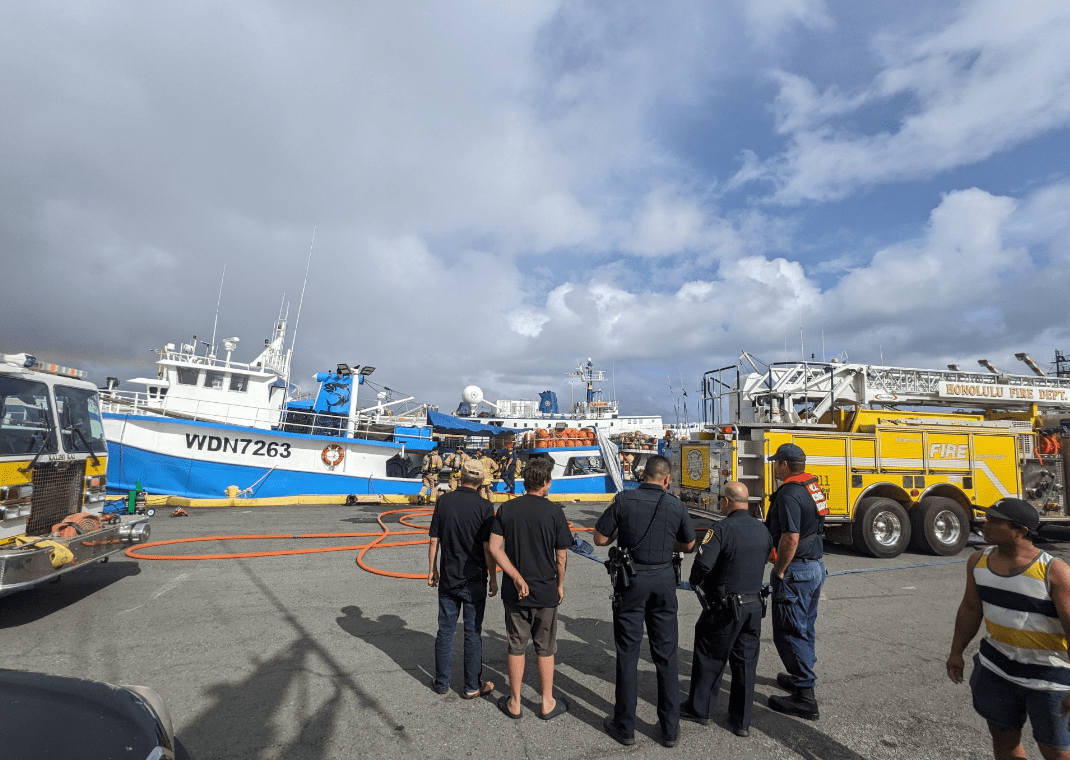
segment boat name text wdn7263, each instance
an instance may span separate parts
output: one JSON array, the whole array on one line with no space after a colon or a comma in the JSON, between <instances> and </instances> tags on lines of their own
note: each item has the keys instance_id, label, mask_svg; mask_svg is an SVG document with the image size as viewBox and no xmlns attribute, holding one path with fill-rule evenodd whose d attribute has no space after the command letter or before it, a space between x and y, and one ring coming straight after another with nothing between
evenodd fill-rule
<instances>
[{"instance_id":1,"label":"boat name text wdn7263","mask_svg":"<svg viewBox=\"0 0 1070 760\"><path fill-rule=\"evenodd\" d=\"M186 433L186 439L187 449L197 448L199 450L231 452L238 454L246 454L252 444L253 450L249 453L254 456L262 456L286 458L291 457L291 444L285 443L268 442L260 439L231 438L192 434Z\"/></svg>"}]
</instances>

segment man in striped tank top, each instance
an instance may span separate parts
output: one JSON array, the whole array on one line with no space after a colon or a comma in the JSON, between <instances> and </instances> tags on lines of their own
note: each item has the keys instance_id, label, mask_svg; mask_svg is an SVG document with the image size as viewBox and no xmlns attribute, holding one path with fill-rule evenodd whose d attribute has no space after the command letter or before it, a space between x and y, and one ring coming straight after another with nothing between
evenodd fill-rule
<instances>
[{"instance_id":1,"label":"man in striped tank top","mask_svg":"<svg viewBox=\"0 0 1070 760\"><path fill-rule=\"evenodd\" d=\"M983 531L988 547L969 558L965 595L957 613L951 652L946 665L949 678L956 683L962 683L964 667L963 652L984 622L986 628L970 680L974 708L988 723L996 759L1027 758L1020 737L1027 716L1044 759L1070 760L1070 728L1067 715L1070 710L1070 662L1066 643L1070 632L1070 566L1034 546L1031 540L1040 524L1037 509L1020 499L1006 497L987 509Z\"/></svg>"}]
</instances>

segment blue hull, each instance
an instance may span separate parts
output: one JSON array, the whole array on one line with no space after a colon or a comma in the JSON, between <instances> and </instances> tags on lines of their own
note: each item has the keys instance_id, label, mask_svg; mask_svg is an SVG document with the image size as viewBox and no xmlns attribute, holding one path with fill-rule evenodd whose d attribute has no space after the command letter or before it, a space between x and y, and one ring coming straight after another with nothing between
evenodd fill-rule
<instances>
[{"instance_id":1,"label":"blue hull","mask_svg":"<svg viewBox=\"0 0 1070 760\"><path fill-rule=\"evenodd\" d=\"M208 462L196 459L167 456L109 442L108 491L122 493L135 489L137 480L145 481L150 492L160 494L179 495L191 498L223 498L227 487L233 485L244 487L254 483L252 498L268 498L302 495L375 494L417 494L422 483L416 480L332 475Z\"/></svg>"},{"instance_id":2,"label":"blue hull","mask_svg":"<svg viewBox=\"0 0 1070 760\"><path fill-rule=\"evenodd\" d=\"M223 498L228 486L248 487L252 483L252 498L269 498L302 495L375 494L417 495L421 487L420 480L348 476L215 463L193 458L177 457L150 452L136 447L109 442L108 491L112 493L125 493L136 488L136 482L141 479L151 493L213 499ZM550 492L554 494L613 493L610 476L600 474L564 478L553 481ZM517 493L523 493L523 482L517 480ZM497 492L503 492L504 486L500 482L495 484Z\"/></svg>"}]
</instances>

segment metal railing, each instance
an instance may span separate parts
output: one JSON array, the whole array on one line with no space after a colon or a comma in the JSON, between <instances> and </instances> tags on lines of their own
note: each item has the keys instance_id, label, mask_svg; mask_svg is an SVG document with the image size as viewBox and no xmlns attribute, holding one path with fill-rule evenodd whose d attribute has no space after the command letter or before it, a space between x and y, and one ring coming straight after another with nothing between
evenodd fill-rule
<instances>
[{"instance_id":1,"label":"metal railing","mask_svg":"<svg viewBox=\"0 0 1070 760\"><path fill-rule=\"evenodd\" d=\"M345 437L349 420L347 416L298 410L271 409L249 405L229 404L220 402L152 396L144 392L113 391L101 391L102 410L106 413L154 415L197 422L208 422L309 435ZM401 416L377 415L373 416L359 415L354 422L353 439L404 442L430 438L430 430L415 433L397 432L396 426L426 428L425 424L414 415Z\"/></svg>"}]
</instances>

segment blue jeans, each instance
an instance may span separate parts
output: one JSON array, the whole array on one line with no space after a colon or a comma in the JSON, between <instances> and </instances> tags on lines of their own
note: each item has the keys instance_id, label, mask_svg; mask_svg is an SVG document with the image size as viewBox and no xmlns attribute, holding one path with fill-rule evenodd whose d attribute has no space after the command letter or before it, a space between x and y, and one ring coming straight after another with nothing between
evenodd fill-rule
<instances>
[{"instance_id":1,"label":"blue jeans","mask_svg":"<svg viewBox=\"0 0 1070 760\"><path fill-rule=\"evenodd\" d=\"M487 579L470 580L467 585L447 592L439 591L439 617L435 648L436 671L434 685L437 692L444 693L450 689L454 633L459 615L463 606L464 640L464 688L467 693L479 691L481 684L482 657L481 634L487 596Z\"/></svg>"},{"instance_id":2,"label":"blue jeans","mask_svg":"<svg viewBox=\"0 0 1070 760\"><path fill-rule=\"evenodd\" d=\"M816 662L815 627L821 590L826 576L826 569L822 559L812 560L797 560L790 563L782 580L772 575L772 602L773 640L782 661L796 689L814 688L817 676L814 669Z\"/></svg>"}]
</instances>

